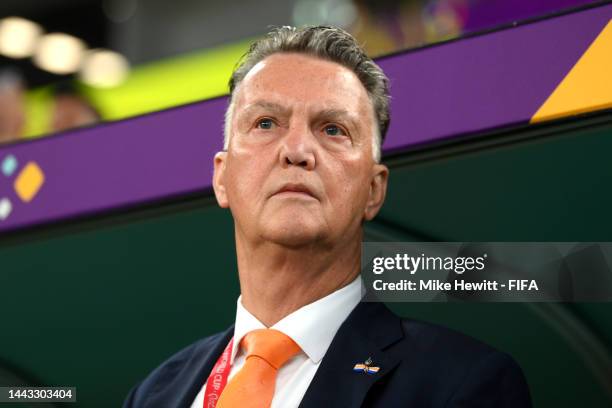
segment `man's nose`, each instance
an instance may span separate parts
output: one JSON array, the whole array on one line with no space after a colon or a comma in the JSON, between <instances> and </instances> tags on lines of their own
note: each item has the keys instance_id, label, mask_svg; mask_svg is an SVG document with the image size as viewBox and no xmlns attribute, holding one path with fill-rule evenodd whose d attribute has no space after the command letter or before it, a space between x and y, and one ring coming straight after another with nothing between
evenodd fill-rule
<instances>
[{"instance_id":1,"label":"man's nose","mask_svg":"<svg viewBox=\"0 0 612 408\"><path fill-rule=\"evenodd\" d=\"M313 135L310 133L309 129L302 129L292 128L284 135L279 158L282 167L299 166L307 170L311 170L315 168L315 162L314 145L316 142Z\"/></svg>"}]
</instances>

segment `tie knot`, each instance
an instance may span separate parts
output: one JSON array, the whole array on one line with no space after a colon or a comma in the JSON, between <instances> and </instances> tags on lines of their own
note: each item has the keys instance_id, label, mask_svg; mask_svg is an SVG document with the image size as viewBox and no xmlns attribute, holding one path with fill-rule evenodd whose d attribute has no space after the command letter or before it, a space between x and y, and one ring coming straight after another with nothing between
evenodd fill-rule
<instances>
[{"instance_id":1,"label":"tie knot","mask_svg":"<svg viewBox=\"0 0 612 408\"><path fill-rule=\"evenodd\" d=\"M252 356L256 356L263 359L276 369L279 369L287 361L298 353L302 349L290 337L279 331L274 329L258 329L247 333L241 342L241 346L245 349L247 355L247 359Z\"/></svg>"}]
</instances>

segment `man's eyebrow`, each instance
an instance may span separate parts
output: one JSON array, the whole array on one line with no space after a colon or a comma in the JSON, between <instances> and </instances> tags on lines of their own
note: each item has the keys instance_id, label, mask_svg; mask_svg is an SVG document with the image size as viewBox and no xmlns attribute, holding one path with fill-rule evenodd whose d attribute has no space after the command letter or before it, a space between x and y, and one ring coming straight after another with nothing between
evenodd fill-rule
<instances>
[{"instance_id":1,"label":"man's eyebrow","mask_svg":"<svg viewBox=\"0 0 612 408\"><path fill-rule=\"evenodd\" d=\"M263 100L257 100L247 105L245 108L241 109L241 113L248 114L252 111L263 110L281 116L291 116L291 109L281 104L274 102ZM332 121L341 119L347 122L351 125L357 127L359 121L357 115L353 114L348 110L340 108L330 108L316 112L315 116L321 120L327 120Z\"/></svg>"},{"instance_id":2,"label":"man's eyebrow","mask_svg":"<svg viewBox=\"0 0 612 408\"><path fill-rule=\"evenodd\" d=\"M290 113L290 109L280 104L273 102L263 100L259 100L254 102L247 105L243 110L244 112L248 112L253 110L260 109L280 114L286 114Z\"/></svg>"},{"instance_id":3,"label":"man's eyebrow","mask_svg":"<svg viewBox=\"0 0 612 408\"><path fill-rule=\"evenodd\" d=\"M317 116L325 120L343 119L347 121L356 126L358 121L356 116L349 111L344 109L326 109L318 112Z\"/></svg>"},{"instance_id":4,"label":"man's eyebrow","mask_svg":"<svg viewBox=\"0 0 612 408\"><path fill-rule=\"evenodd\" d=\"M342 109L326 109L321 111L320 111L317 116L326 117L343 117L352 118L353 116L348 110Z\"/></svg>"}]
</instances>

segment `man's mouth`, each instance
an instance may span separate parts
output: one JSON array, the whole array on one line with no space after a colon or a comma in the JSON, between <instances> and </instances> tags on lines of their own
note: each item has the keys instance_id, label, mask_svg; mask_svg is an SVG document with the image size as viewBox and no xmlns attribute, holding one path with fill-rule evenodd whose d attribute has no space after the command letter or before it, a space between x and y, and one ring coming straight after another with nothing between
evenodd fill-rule
<instances>
[{"instance_id":1,"label":"man's mouth","mask_svg":"<svg viewBox=\"0 0 612 408\"><path fill-rule=\"evenodd\" d=\"M300 197L300 196L313 198L317 199L317 198L310 188L303 184L299 183L288 183L279 189L274 195L287 195L287 196L291 195L295 196Z\"/></svg>"}]
</instances>

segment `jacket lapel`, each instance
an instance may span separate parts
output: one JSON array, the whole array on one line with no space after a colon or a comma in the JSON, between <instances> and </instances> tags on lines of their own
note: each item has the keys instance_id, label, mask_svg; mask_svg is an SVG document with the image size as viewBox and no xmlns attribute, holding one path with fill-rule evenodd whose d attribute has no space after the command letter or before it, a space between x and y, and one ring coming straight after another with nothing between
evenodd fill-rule
<instances>
[{"instance_id":1,"label":"jacket lapel","mask_svg":"<svg viewBox=\"0 0 612 408\"><path fill-rule=\"evenodd\" d=\"M175 400L179 402L176 406L180 408L189 407L206 381L219 357L227 345L234 332L234 327L233 325L224 332L220 333L217 339L203 347L198 347L193 354L195 356L201 356L201 358L194 359L189 363L189 367L181 374L180 383L185 384L178 391Z\"/></svg>"},{"instance_id":2,"label":"jacket lapel","mask_svg":"<svg viewBox=\"0 0 612 408\"><path fill-rule=\"evenodd\" d=\"M356 407L361 406L368 391L376 382L380 381L394 369L400 362L400 358L385 350L390 346L403 338L403 333L400 319L396 316L382 303L363 302L358 304L340 328L332 342L300 404L300 408L312 408L324 406L345 407ZM372 361L371 366L380 367L379 371L374 374L353 371L355 364L364 363L369 357Z\"/></svg>"}]
</instances>

